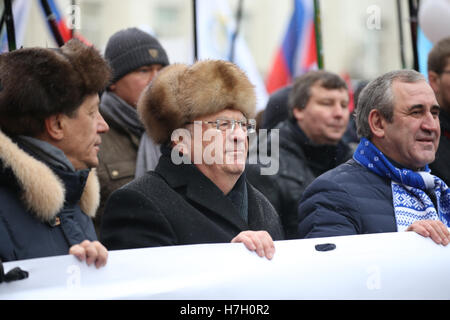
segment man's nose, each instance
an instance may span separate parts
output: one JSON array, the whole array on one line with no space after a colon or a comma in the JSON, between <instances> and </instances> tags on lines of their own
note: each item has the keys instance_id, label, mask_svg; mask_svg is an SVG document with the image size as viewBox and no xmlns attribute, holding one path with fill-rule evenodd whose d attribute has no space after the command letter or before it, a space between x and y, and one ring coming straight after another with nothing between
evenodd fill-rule
<instances>
[{"instance_id":1,"label":"man's nose","mask_svg":"<svg viewBox=\"0 0 450 320\"><path fill-rule=\"evenodd\" d=\"M235 141L243 141L246 139L247 133L239 123L235 123L234 129L233 130L229 130L231 131L230 134L231 138Z\"/></svg>"},{"instance_id":2,"label":"man's nose","mask_svg":"<svg viewBox=\"0 0 450 320\"><path fill-rule=\"evenodd\" d=\"M109 126L99 112L99 121L97 127L97 132L100 133L105 133L109 131Z\"/></svg>"},{"instance_id":3,"label":"man's nose","mask_svg":"<svg viewBox=\"0 0 450 320\"><path fill-rule=\"evenodd\" d=\"M340 102L336 102L333 106L333 110L332 111L334 116L340 118L344 116L345 112L348 112L348 109L344 108L343 107Z\"/></svg>"},{"instance_id":4,"label":"man's nose","mask_svg":"<svg viewBox=\"0 0 450 320\"><path fill-rule=\"evenodd\" d=\"M440 130L440 125L439 118L434 116L431 112L427 112L424 117L422 123L422 129L429 131L435 131L435 132Z\"/></svg>"},{"instance_id":5,"label":"man's nose","mask_svg":"<svg viewBox=\"0 0 450 320\"><path fill-rule=\"evenodd\" d=\"M154 69L150 71L149 74L147 82L147 86L150 83L157 74L159 71L155 69Z\"/></svg>"}]
</instances>

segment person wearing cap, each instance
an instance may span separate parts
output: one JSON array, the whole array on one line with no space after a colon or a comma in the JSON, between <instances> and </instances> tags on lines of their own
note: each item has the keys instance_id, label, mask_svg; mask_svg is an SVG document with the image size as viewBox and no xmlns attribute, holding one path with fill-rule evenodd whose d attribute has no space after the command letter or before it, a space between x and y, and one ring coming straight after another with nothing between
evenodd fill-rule
<instances>
[{"instance_id":1,"label":"person wearing cap","mask_svg":"<svg viewBox=\"0 0 450 320\"><path fill-rule=\"evenodd\" d=\"M99 184L94 167L98 165L97 155L101 141L100 135L108 131L108 126L100 114L98 92L104 89L111 75L110 68L98 51L74 38L58 49L38 48L21 49L0 55L0 245L0 260L7 261L71 254L99 268L106 263L108 254L106 249L97 239L92 221L99 203Z\"/></svg>"},{"instance_id":2,"label":"person wearing cap","mask_svg":"<svg viewBox=\"0 0 450 320\"><path fill-rule=\"evenodd\" d=\"M143 90L160 70L169 64L167 54L157 39L145 32L136 28L128 28L117 32L110 37L105 49L105 57L112 69L113 75L111 83L101 97L100 111L110 127L110 131L104 136L102 148L99 154L100 162L98 170L101 186L101 203L95 221L97 232L101 223L101 218L106 200L113 191L149 170L154 169L161 154L159 147L145 133L145 129L138 116L136 109L138 99Z\"/></svg>"},{"instance_id":3,"label":"person wearing cap","mask_svg":"<svg viewBox=\"0 0 450 320\"><path fill-rule=\"evenodd\" d=\"M107 202L100 233L103 244L111 250L133 248L208 243L243 242L248 249L255 251L259 256L271 259L274 253L274 240L284 239L280 220L273 207L263 195L247 182L244 172L248 146L247 134L255 127L251 118L255 112L256 100L254 88L242 70L232 63L218 60L205 60L192 65L174 64L163 69L144 92L138 104L138 110L148 133L156 142L161 144L162 155L155 170L151 171L112 193Z\"/></svg>"}]
</instances>

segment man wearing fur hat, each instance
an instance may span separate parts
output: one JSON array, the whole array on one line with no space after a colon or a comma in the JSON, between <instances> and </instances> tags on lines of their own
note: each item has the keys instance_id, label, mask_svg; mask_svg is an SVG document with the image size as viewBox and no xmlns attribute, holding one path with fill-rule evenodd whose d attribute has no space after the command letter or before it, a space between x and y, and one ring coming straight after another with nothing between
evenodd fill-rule
<instances>
[{"instance_id":1,"label":"man wearing fur hat","mask_svg":"<svg viewBox=\"0 0 450 320\"><path fill-rule=\"evenodd\" d=\"M116 249L206 243L243 242L248 249L255 251L259 256L271 259L274 253L273 239L283 239L283 232L277 214L265 197L247 182L244 173L248 147L247 133L254 126L248 119L253 115L256 103L254 88L244 73L234 64L223 61L208 60L195 63L191 66L180 64L171 65L161 71L142 95L138 105L138 110L149 134L157 143L161 143L162 155L156 168L113 193L107 202L101 230L101 239L109 249Z\"/></svg>"},{"instance_id":2,"label":"man wearing fur hat","mask_svg":"<svg viewBox=\"0 0 450 320\"><path fill-rule=\"evenodd\" d=\"M137 102L141 93L148 84L161 69L169 64L166 52L159 42L149 34L136 28L128 28L117 32L109 38L105 51L105 58L111 66L113 73L113 78L106 92L102 95L100 107L101 114L110 126L110 131L104 135L102 146L99 154L100 164L98 168L98 172L101 185L101 203L95 221L97 231L100 225L105 203L111 192L134 179L155 168L161 154L159 146L152 141L145 133L145 129L138 116L136 109Z\"/></svg>"},{"instance_id":3,"label":"man wearing fur hat","mask_svg":"<svg viewBox=\"0 0 450 320\"><path fill-rule=\"evenodd\" d=\"M105 87L110 76L110 69L97 50L76 40L71 40L59 49L30 48L18 50L0 55L0 246L0 257L2 261L18 260L57 255L72 254L90 264L94 263L98 268L107 262L107 249L97 241L92 221L99 203L99 184L93 167L98 165L97 155L101 141L100 135L109 129L98 110L99 98L97 93Z\"/></svg>"}]
</instances>

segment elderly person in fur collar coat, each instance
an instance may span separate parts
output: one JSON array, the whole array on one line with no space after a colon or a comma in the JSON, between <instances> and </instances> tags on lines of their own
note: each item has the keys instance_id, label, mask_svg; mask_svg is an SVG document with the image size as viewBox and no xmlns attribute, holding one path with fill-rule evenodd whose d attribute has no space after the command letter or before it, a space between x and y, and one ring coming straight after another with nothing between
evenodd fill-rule
<instances>
[{"instance_id":1,"label":"elderly person in fur collar coat","mask_svg":"<svg viewBox=\"0 0 450 320\"><path fill-rule=\"evenodd\" d=\"M101 141L100 135L109 129L98 110L99 99L98 92L104 88L111 75L110 69L97 50L76 40L71 40L59 49L30 48L18 50L0 55L0 260L6 261L70 254L97 267L103 266L107 260L107 249L97 241L92 221L99 203L99 184L93 167L98 165L97 155Z\"/></svg>"},{"instance_id":2,"label":"elderly person in fur collar coat","mask_svg":"<svg viewBox=\"0 0 450 320\"><path fill-rule=\"evenodd\" d=\"M265 197L246 181L244 170L248 147L247 133L255 126L248 120L254 113L256 99L253 86L243 72L235 65L226 61L209 60L197 62L191 66L176 64L163 68L143 93L138 104L138 110L148 133L156 142L162 144L162 155L156 168L114 192L107 201L100 234L102 242L110 249L118 249L208 243L241 242L250 250L254 251L261 257L272 258L275 250L273 240L284 238L278 215Z\"/></svg>"}]
</instances>

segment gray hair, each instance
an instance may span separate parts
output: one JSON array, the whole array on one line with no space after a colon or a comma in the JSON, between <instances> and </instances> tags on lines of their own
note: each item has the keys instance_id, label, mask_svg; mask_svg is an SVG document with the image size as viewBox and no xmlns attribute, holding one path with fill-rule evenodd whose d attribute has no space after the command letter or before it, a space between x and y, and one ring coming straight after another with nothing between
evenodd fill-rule
<instances>
[{"instance_id":1,"label":"gray hair","mask_svg":"<svg viewBox=\"0 0 450 320\"><path fill-rule=\"evenodd\" d=\"M361 92L358 99L358 107L356 111L356 121L357 133L360 138L363 137L370 139L372 135L368 120L369 114L373 108L378 110L383 117L389 122L393 122L394 104L394 94L392 90L392 82L397 81L408 83L413 83L426 80L424 76L415 70L395 70L387 73L371 81Z\"/></svg>"}]
</instances>

